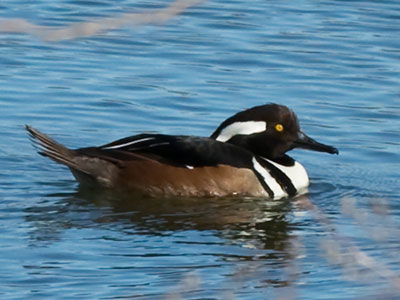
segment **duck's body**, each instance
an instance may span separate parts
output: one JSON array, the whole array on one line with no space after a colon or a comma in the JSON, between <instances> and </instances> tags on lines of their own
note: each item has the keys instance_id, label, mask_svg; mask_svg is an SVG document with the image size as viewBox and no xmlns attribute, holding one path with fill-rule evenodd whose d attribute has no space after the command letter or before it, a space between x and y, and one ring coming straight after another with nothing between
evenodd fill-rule
<instances>
[{"instance_id":1,"label":"duck's body","mask_svg":"<svg viewBox=\"0 0 400 300\"><path fill-rule=\"evenodd\" d=\"M285 106L270 104L253 108L239 113L223 122L210 137L175 136L156 134L141 134L126 138L98 147L83 148L72 150L61 145L33 128L26 126L31 136L37 140L41 148L41 154L69 167L75 177L81 184L98 185L105 187L157 196L220 196L237 195L276 198L295 195L305 190L309 183L307 173L303 167L284 153L295 147L315 148L313 150L337 153L335 148L317 143L304 135L299 129L296 116Z\"/></svg>"}]
</instances>

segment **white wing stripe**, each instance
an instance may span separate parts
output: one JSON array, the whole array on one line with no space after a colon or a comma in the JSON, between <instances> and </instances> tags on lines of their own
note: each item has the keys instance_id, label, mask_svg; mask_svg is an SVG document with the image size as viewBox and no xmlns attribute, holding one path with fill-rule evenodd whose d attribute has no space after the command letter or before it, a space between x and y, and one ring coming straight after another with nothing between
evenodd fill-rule
<instances>
[{"instance_id":1,"label":"white wing stripe","mask_svg":"<svg viewBox=\"0 0 400 300\"><path fill-rule=\"evenodd\" d=\"M107 150L112 149L116 149L121 148L132 145L138 143L146 141L153 139L155 138L153 137L149 137L145 138L137 140L122 144L115 145L107 147L102 148Z\"/></svg>"}]
</instances>

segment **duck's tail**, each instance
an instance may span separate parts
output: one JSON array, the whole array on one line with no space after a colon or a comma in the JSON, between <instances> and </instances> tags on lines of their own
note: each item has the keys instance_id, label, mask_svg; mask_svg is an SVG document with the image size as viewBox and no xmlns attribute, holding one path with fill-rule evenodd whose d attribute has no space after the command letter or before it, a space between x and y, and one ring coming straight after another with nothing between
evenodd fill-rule
<instances>
[{"instance_id":1,"label":"duck's tail","mask_svg":"<svg viewBox=\"0 0 400 300\"><path fill-rule=\"evenodd\" d=\"M91 154L85 153L96 148L89 148L74 150L68 148L58 143L53 139L28 125L24 127L29 133L32 142L37 149L38 153L51 159L56 162L64 165L68 167L76 179L81 183L89 185L93 185L95 183L99 183L104 186L111 186L114 184L115 178L118 172L116 166L111 162Z\"/></svg>"},{"instance_id":2,"label":"duck's tail","mask_svg":"<svg viewBox=\"0 0 400 300\"><path fill-rule=\"evenodd\" d=\"M25 129L28 131L33 144L37 147L38 153L51 159L56 162L67 166L71 168L79 170L79 166L74 162L74 158L78 155L74 150L71 150L60 144L48 136L39 131L40 130L35 129L28 125L25 125Z\"/></svg>"}]
</instances>

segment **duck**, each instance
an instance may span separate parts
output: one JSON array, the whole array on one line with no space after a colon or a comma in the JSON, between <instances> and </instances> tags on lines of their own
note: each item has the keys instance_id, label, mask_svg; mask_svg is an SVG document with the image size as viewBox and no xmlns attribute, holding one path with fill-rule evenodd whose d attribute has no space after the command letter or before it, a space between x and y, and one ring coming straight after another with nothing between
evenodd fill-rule
<instances>
[{"instance_id":1,"label":"duck","mask_svg":"<svg viewBox=\"0 0 400 300\"><path fill-rule=\"evenodd\" d=\"M141 133L98 146L70 149L59 143L47 135L28 125L25 126L32 141L38 149L39 154L68 167L80 185L92 188L103 188L158 197L224 197L229 196L258 197L278 199L306 193L310 182L305 167L285 153L291 150L298 148L333 154L339 154L338 148L320 143L308 136L301 130L296 114L286 106L273 103L268 103L243 110L224 120L209 137L182 135L171 135L156 133Z\"/></svg>"}]
</instances>

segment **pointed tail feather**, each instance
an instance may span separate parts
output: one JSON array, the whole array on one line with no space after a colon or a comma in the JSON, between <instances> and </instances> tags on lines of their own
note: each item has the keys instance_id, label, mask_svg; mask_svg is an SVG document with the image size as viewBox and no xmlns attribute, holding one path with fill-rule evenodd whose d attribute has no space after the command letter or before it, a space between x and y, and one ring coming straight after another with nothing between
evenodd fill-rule
<instances>
[{"instance_id":1,"label":"pointed tail feather","mask_svg":"<svg viewBox=\"0 0 400 300\"><path fill-rule=\"evenodd\" d=\"M39 154L48 157L54 161L65 165L71 168L82 171L80 167L74 162L74 158L77 155L74 150L71 150L60 144L51 138L37 130L33 128L26 124L25 128L29 133L31 139L33 143L38 149Z\"/></svg>"},{"instance_id":2,"label":"pointed tail feather","mask_svg":"<svg viewBox=\"0 0 400 300\"><path fill-rule=\"evenodd\" d=\"M88 185L99 184L106 187L113 187L115 183L118 175L118 169L113 163L108 160L103 159L94 155L87 155L81 151L79 152L67 148L46 135L26 124L25 128L28 131L33 143L38 149L39 154L47 157L58 163L65 165L69 168L76 179L81 183ZM92 150L96 148L86 148L87 151Z\"/></svg>"}]
</instances>

